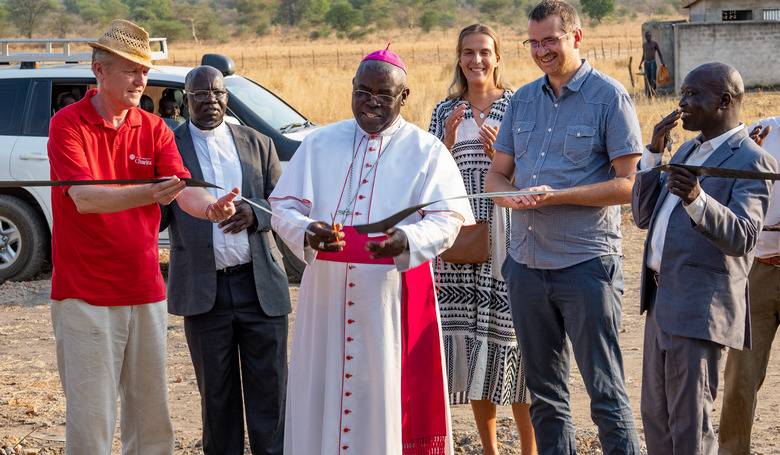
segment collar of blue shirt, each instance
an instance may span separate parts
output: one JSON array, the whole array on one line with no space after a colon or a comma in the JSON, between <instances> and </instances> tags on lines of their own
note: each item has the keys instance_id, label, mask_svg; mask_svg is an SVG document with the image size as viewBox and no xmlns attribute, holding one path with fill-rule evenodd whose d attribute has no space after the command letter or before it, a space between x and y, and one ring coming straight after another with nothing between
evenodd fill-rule
<instances>
[{"instance_id":1,"label":"collar of blue shirt","mask_svg":"<svg viewBox=\"0 0 780 455\"><path fill-rule=\"evenodd\" d=\"M592 71L592 68L586 60L582 59L581 61L581 65L575 74L563 87L564 88L577 93L581 88L585 81ZM549 82L549 78L545 74L543 82L543 88L547 90L553 94L553 90Z\"/></svg>"}]
</instances>

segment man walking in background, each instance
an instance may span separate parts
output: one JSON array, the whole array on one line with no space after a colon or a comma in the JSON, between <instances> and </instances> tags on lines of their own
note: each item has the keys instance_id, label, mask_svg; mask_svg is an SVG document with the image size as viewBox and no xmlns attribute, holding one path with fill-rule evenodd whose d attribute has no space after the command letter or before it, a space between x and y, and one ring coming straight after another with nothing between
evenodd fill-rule
<instances>
[{"instance_id":1,"label":"man walking in background","mask_svg":"<svg viewBox=\"0 0 780 455\"><path fill-rule=\"evenodd\" d=\"M646 41L643 44L643 55L642 60L639 65L639 69L643 69L645 80L646 95L653 96L656 94L657 86L657 72L658 68L656 60L656 53L657 53L662 66L664 65L663 57L658 43L652 40L652 35L650 31L646 31L644 36Z\"/></svg>"}]
</instances>

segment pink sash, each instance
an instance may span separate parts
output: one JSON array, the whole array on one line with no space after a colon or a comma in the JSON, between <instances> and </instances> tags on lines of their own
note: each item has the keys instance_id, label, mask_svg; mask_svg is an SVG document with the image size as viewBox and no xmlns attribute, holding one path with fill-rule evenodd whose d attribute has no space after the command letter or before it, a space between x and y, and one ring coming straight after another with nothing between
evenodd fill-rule
<instances>
[{"instance_id":1,"label":"pink sash","mask_svg":"<svg viewBox=\"0 0 780 455\"><path fill-rule=\"evenodd\" d=\"M435 291L429 261L419 266L402 273L402 304L401 319L402 329L401 394L403 455L442 455L446 454L447 425L444 378L442 364L440 332L436 309ZM370 237L366 234L359 234L350 226L344 227L346 247L342 252L318 252L317 259L326 261L360 263L393 264L393 258L372 259L364 248L367 241L380 241L387 237Z\"/></svg>"}]
</instances>

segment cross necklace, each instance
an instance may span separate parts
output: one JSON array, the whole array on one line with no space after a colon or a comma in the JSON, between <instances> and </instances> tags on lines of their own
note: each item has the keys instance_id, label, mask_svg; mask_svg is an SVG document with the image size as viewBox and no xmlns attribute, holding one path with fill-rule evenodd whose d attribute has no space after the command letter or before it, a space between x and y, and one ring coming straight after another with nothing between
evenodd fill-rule
<instances>
[{"instance_id":1,"label":"cross necklace","mask_svg":"<svg viewBox=\"0 0 780 455\"><path fill-rule=\"evenodd\" d=\"M335 225L337 216L341 216L341 225L345 224L349 216L352 215L354 206L360 191L359 186L353 194L353 183L355 164L357 158L363 142L363 137L356 147L357 125L353 134L352 158L342 190L342 193L337 204L337 209L333 216L333 224ZM368 179L378 166L379 161L387 152L390 148L393 136L390 137L386 144L382 144L380 135L379 151L377 150L378 157L363 177L364 179ZM348 199L344 209L339 209L344 195L345 186ZM369 148L368 140L364 148Z\"/></svg>"}]
</instances>

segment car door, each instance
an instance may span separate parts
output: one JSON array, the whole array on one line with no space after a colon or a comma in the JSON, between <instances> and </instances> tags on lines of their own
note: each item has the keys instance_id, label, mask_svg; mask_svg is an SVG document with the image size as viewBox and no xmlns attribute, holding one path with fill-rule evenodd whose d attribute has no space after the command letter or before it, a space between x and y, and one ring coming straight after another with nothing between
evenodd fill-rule
<instances>
[{"instance_id":1,"label":"car door","mask_svg":"<svg viewBox=\"0 0 780 455\"><path fill-rule=\"evenodd\" d=\"M27 91L29 84L29 79L5 79L0 81L0 122L0 180L13 180L12 171L12 154L14 147L18 140L21 126L21 118L18 114L23 106L26 99Z\"/></svg>"},{"instance_id":2,"label":"car door","mask_svg":"<svg viewBox=\"0 0 780 455\"><path fill-rule=\"evenodd\" d=\"M23 109L21 131L19 137L14 146L11 158L11 174L14 180L50 180L50 169L47 150L49 122L53 113L52 98L52 79L31 79L25 110ZM49 225L52 223L50 192L50 187L32 187L27 190L33 195L42 209ZM89 80L82 83L88 84Z\"/></svg>"}]
</instances>

